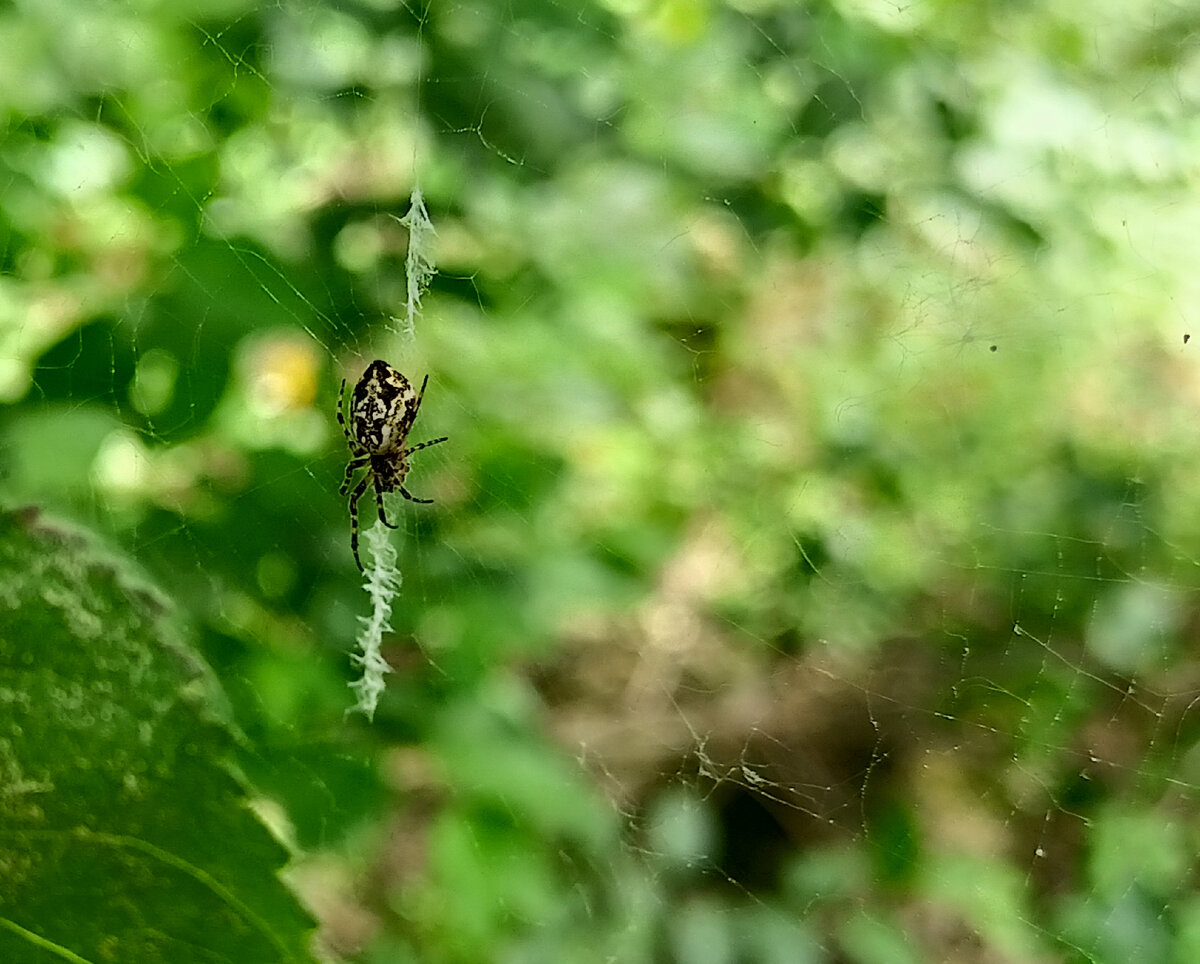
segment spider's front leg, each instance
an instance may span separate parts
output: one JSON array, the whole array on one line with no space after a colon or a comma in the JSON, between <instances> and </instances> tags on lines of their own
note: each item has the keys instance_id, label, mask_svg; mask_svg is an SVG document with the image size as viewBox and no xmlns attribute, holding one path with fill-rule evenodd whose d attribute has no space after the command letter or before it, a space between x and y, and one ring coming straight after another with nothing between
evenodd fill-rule
<instances>
[{"instance_id":1,"label":"spider's front leg","mask_svg":"<svg viewBox=\"0 0 1200 964\"><path fill-rule=\"evenodd\" d=\"M345 495L349 491L353 474L358 469L368 464L370 460L370 456L364 456L351 460L346 469L343 482L339 489L339 494Z\"/></svg>"},{"instance_id":2,"label":"spider's front leg","mask_svg":"<svg viewBox=\"0 0 1200 964\"><path fill-rule=\"evenodd\" d=\"M403 454L406 458L416 452L443 442L448 440L448 437L441 437L436 439L420 443L418 445L405 449Z\"/></svg>"},{"instance_id":3,"label":"spider's front leg","mask_svg":"<svg viewBox=\"0 0 1200 964\"><path fill-rule=\"evenodd\" d=\"M423 379L421 387L412 406L411 414L408 418L408 424L411 426L415 421L420 408L424 393L430 376L426 374Z\"/></svg>"},{"instance_id":4,"label":"spider's front leg","mask_svg":"<svg viewBox=\"0 0 1200 964\"><path fill-rule=\"evenodd\" d=\"M352 435L344 419L343 413L344 401L344 391L347 381L343 379L340 386L338 402L336 413L337 420L342 429L348 443L354 456L364 455L362 447L356 441Z\"/></svg>"},{"instance_id":5,"label":"spider's front leg","mask_svg":"<svg viewBox=\"0 0 1200 964\"><path fill-rule=\"evenodd\" d=\"M364 493L373 475L367 473L355 488L349 499L349 508L351 520L351 546L353 555L360 571L366 572L359 557L358 546L359 527L357 505L359 499Z\"/></svg>"}]
</instances>

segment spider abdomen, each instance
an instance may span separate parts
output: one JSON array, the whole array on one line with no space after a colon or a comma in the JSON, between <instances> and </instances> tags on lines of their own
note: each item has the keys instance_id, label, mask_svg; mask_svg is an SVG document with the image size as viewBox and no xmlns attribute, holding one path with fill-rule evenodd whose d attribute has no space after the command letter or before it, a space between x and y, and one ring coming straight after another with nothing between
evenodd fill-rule
<instances>
[{"instance_id":1,"label":"spider abdomen","mask_svg":"<svg viewBox=\"0 0 1200 964\"><path fill-rule=\"evenodd\" d=\"M376 360L370 364L353 390L350 416L355 440L371 454L382 454L401 448L415 418L418 394L405 376L382 360Z\"/></svg>"}]
</instances>

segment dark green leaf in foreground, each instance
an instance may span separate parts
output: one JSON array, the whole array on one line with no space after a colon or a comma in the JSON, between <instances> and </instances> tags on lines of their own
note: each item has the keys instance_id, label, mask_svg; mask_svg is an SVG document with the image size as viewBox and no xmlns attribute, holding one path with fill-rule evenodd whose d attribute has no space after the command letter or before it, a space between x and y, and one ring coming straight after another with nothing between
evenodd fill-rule
<instances>
[{"instance_id":1,"label":"dark green leaf in foreground","mask_svg":"<svg viewBox=\"0 0 1200 964\"><path fill-rule=\"evenodd\" d=\"M0 514L0 961L17 964L64 961L119 962L123 964L312 961L305 948L312 921L276 875L287 853L247 807L244 788L226 764L233 733L221 717L220 693L207 668L179 638L163 600L81 536L49 525L30 514Z\"/></svg>"}]
</instances>

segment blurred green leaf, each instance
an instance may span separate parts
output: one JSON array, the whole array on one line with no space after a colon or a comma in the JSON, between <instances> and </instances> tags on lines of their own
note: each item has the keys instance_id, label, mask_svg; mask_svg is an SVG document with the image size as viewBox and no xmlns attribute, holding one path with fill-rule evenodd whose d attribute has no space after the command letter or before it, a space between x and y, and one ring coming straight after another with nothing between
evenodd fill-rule
<instances>
[{"instance_id":1,"label":"blurred green leaf","mask_svg":"<svg viewBox=\"0 0 1200 964\"><path fill-rule=\"evenodd\" d=\"M311 961L305 945L313 922L276 875L287 853L247 807L247 789L229 766L234 738L215 679L181 637L167 602L133 573L129 563L94 546L88 538L26 512L0 515L0 764L5 782L0 805L0 958L11 961L116 960L178 964L189 962Z\"/></svg>"}]
</instances>

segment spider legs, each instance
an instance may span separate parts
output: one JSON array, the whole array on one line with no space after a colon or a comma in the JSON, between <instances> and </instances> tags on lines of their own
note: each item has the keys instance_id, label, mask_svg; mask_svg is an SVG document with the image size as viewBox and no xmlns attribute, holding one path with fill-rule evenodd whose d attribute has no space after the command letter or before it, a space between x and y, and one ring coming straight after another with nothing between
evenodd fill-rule
<instances>
[{"instance_id":1,"label":"spider legs","mask_svg":"<svg viewBox=\"0 0 1200 964\"><path fill-rule=\"evenodd\" d=\"M338 493L344 495L349 491L353 474L358 469L368 464L370 460L370 456L362 456L351 460L346 469L343 482Z\"/></svg>"},{"instance_id":2,"label":"spider legs","mask_svg":"<svg viewBox=\"0 0 1200 964\"><path fill-rule=\"evenodd\" d=\"M358 547L359 524L358 519L357 502L364 493L373 475L368 472L354 489L349 498L349 507L351 519L351 547L356 563L361 571L365 571L359 556Z\"/></svg>"},{"instance_id":3,"label":"spider legs","mask_svg":"<svg viewBox=\"0 0 1200 964\"><path fill-rule=\"evenodd\" d=\"M443 437L425 442L404 450L401 457L407 460L413 453L440 443L446 441L448 437ZM432 504L434 500L415 497L401 484L398 488L403 497L412 502L426 504Z\"/></svg>"},{"instance_id":4,"label":"spider legs","mask_svg":"<svg viewBox=\"0 0 1200 964\"><path fill-rule=\"evenodd\" d=\"M358 551L359 531L358 500L364 495L368 486L374 483L375 497L378 516L381 523L389 528L396 529L400 527L387 521L383 499L383 492L376 476L369 470L355 487L349 498L349 508L351 519L351 546L354 557L360 571L365 571ZM432 500L415 499L401 487L401 492L414 501L423 502L431 502ZM357 467L353 462L347 472L347 483L353 469ZM369 456L357 461L363 464L369 463Z\"/></svg>"},{"instance_id":5,"label":"spider legs","mask_svg":"<svg viewBox=\"0 0 1200 964\"><path fill-rule=\"evenodd\" d=\"M410 426L415 420L419 411L425 389L428 381L429 375L425 374L422 384L412 408L412 413L409 419Z\"/></svg>"},{"instance_id":6,"label":"spider legs","mask_svg":"<svg viewBox=\"0 0 1200 964\"><path fill-rule=\"evenodd\" d=\"M338 405L336 411L337 420L343 431L352 451L356 454L360 453L360 448L352 437L344 419L343 413L344 391L347 382L343 378L339 391Z\"/></svg>"},{"instance_id":7,"label":"spider legs","mask_svg":"<svg viewBox=\"0 0 1200 964\"><path fill-rule=\"evenodd\" d=\"M405 450L405 455L407 456L421 450L448 440L448 437L443 437L433 440L424 442Z\"/></svg>"},{"instance_id":8,"label":"spider legs","mask_svg":"<svg viewBox=\"0 0 1200 964\"><path fill-rule=\"evenodd\" d=\"M383 493L376 481L375 492L379 520L386 526L394 530L400 527L392 524L387 521L382 497ZM403 488L400 489L403 493Z\"/></svg>"}]
</instances>

